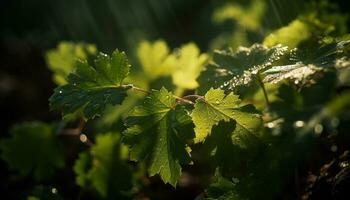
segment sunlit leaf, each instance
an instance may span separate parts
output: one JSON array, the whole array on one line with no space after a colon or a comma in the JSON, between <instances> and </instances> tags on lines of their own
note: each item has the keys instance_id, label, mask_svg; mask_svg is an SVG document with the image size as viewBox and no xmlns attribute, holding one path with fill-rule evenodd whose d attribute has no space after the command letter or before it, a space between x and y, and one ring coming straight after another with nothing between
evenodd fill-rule
<instances>
[{"instance_id":1,"label":"sunlit leaf","mask_svg":"<svg viewBox=\"0 0 350 200\"><path fill-rule=\"evenodd\" d=\"M290 24L275 31L268 35L264 40L263 44L269 47L275 46L276 45L281 44L290 48L294 48L298 46L299 43L306 40L310 37L311 37L311 33L306 23L298 19L294 20Z\"/></svg>"},{"instance_id":2,"label":"sunlit leaf","mask_svg":"<svg viewBox=\"0 0 350 200\"><path fill-rule=\"evenodd\" d=\"M218 9L214 12L213 17L214 22L221 23L226 20L232 20L237 21L240 25L241 26L249 30L255 31L256 30L260 27L260 21L262 17L265 12L266 8L265 2L260 0L253 0L250 4L250 5L246 7L242 7L241 5L234 3L229 3Z\"/></svg>"},{"instance_id":3,"label":"sunlit leaf","mask_svg":"<svg viewBox=\"0 0 350 200\"><path fill-rule=\"evenodd\" d=\"M224 50L218 50L214 52L213 60L213 64L206 66L206 69L201 73L200 81L203 86L210 87L216 87L232 89L237 86L250 84L249 83L254 79L252 78L263 70L273 65L273 63L281 58L287 51L287 47L283 47L279 45L269 48L259 44L255 44L249 48L241 47L234 53L232 49Z\"/></svg>"},{"instance_id":4,"label":"sunlit leaf","mask_svg":"<svg viewBox=\"0 0 350 200\"><path fill-rule=\"evenodd\" d=\"M205 100L200 99L196 101L195 107L191 115L195 126L195 142L200 142L204 141L207 136L211 134L211 130L213 126L218 124L222 120L227 121L231 120L235 120L236 124L235 128L233 132L234 142L239 145L243 147L246 145L243 138L256 135L261 125L262 121L260 116L253 106L249 105L241 105L241 101L237 96L232 93L225 95L224 91L219 89L210 89L204 97Z\"/></svg>"},{"instance_id":5,"label":"sunlit leaf","mask_svg":"<svg viewBox=\"0 0 350 200\"><path fill-rule=\"evenodd\" d=\"M164 61L166 59L170 52L168 47L165 41L161 40L158 40L153 43L151 43L147 41L142 41L138 46L137 50L137 54L138 58L143 70L145 73L151 80L159 77L162 76L170 75L172 71L172 66L167 65Z\"/></svg>"},{"instance_id":6,"label":"sunlit leaf","mask_svg":"<svg viewBox=\"0 0 350 200\"><path fill-rule=\"evenodd\" d=\"M198 87L197 79L201 71L203 66L208 58L207 54L200 54L200 51L194 43L190 43L183 46L176 52L169 56L166 61L167 65L171 65L173 70L172 75L173 84L180 88L189 89L194 89Z\"/></svg>"},{"instance_id":7,"label":"sunlit leaf","mask_svg":"<svg viewBox=\"0 0 350 200\"><path fill-rule=\"evenodd\" d=\"M283 65L275 66L263 72L264 77L263 82L277 83L281 81L286 80L291 82L297 85L305 85L309 84L314 83L320 72L332 70L339 68L347 67L346 60L349 55L344 55L344 50L350 43L350 41L340 41L342 42L328 44L321 47L312 52L299 50L300 49L294 49L291 53L290 59L292 64Z\"/></svg>"}]
</instances>

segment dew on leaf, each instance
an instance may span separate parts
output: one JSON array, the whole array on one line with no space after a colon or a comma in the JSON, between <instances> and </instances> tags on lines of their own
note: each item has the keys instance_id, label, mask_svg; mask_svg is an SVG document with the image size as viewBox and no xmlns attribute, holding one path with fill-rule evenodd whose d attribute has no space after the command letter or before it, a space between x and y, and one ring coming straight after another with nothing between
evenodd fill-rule
<instances>
[{"instance_id":1,"label":"dew on leaf","mask_svg":"<svg viewBox=\"0 0 350 200\"><path fill-rule=\"evenodd\" d=\"M323 130L323 126L321 124L317 124L316 126L315 124L314 131L316 134L321 134Z\"/></svg>"},{"instance_id":2,"label":"dew on leaf","mask_svg":"<svg viewBox=\"0 0 350 200\"><path fill-rule=\"evenodd\" d=\"M87 136L84 134L80 134L79 138L81 142L85 143L86 141L87 143Z\"/></svg>"},{"instance_id":3,"label":"dew on leaf","mask_svg":"<svg viewBox=\"0 0 350 200\"><path fill-rule=\"evenodd\" d=\"M344 161L339 164L341 168L345 168L349 166L349 162L345 161Z\"/></svg>"},{"instance_id":4,"label":"dew on leaf","mask_svg":"<svg viewBox=\"0 0 350 200\"><path fill-rule=\"evenodd\" d=\"M339 149L338 148L336 145L332 145L331 147L331 151L334 152L335 152Z\"/></svg>"},{"instance_id":5,"label":"dew on leaf","mask_svg":"<svg viewBox=\"0 0 350 200\"><path fill-rule=\"evenodd\" d=\"M304 126L305 124L305 122L300 120L299 120L295 122L294 125L295 127L300 128Z\"/></svg>"},{"instance_id":6,"label":"dew on leaf","mask_svg":"<svg viewBox=\"0 0 350 200\"><path fill-rule=\"evenodd\" d=\"M52 188L51 191L53 194L57 194L57 192L58 192L56 188Z\"/></svg>"}]
</instances>

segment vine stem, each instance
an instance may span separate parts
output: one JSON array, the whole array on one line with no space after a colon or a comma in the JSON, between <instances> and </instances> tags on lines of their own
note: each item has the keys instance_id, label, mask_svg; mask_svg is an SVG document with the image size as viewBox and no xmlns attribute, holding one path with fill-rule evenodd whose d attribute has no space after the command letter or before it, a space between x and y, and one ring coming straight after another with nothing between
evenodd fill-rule
<instances>
[{"instance_id":1,"label":"vine stem","mask_svg":"<svg viewBox=\"0 0 350 200\"><path fill-rule=\"evenodd\" d=\"M261 78L259 74L258 73L257 78L259 85L262 89L266 103L267 108L269 108L270 104L267 93L264 83L263 83Z\"/></svg>"},{"instance_id":2,"label":"vine stem","mask_svg":"<svg viewBox=\"0 0 350 200\"><path fill-rule=\"evenodd\" d=\"M180 97L173 95L173 96L177 101L185 103L192 105L193 105L195 104L191 101L185 98ZM132 88L131 89L135 91L141 92L145 94L150 94L151 92L142 88L141 88L131 85Z\"/></svg>"}]
</instances>

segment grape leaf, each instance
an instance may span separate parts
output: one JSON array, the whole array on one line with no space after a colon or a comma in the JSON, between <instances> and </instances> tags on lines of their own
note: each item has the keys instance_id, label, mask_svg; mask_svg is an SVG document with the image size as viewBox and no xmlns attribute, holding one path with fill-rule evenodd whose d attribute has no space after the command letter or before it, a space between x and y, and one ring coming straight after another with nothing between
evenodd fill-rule
<instances>
[{"instance_id":1,"label":"grape leaf","mask_svg":"<svg viewBox=\"0 0 350 200\"><path fill-rule=\"evenodd\" d=\"M47 64L49 68L53 73L53 81L58 85L63 85L67 83L65 79L68 75L70 73L73 71L75 64L78 59L87 59L91 55L96 55L96 48L94 44L76 43L66 42L62 42L58 44L57 48L50 50L46 52L45 59Z\"/></svg>"},{"instance_id":2,"label":"grape leaf","mask_svg":"<svg viewBox=\"0 0 350 200\"><path fill-rule=\"evenodd\" d=\"M205 96L205 100L200 99L196 101L195 107L191 115L193 122L195 126L195 142L203 142L208 135L210 135L212 127L222 120L227 121L231 119L235 120L236 124L235 130L233 131L233 135L235 142L240 145L244 146L244 142L241 138L251 135L255 136L260 127L262 122L261 117L254 108L250 105L246 105L242 106L240 98L232 93L225 95L223 90L217 89L210 89Z\"/></svg>"},{"instance_id":3,"label":"grape leaf","mask_svg":"<svg viewBox=\"0 0 350 200\"><path fill-rule=\"evenodd\" d=\"M185 145L181 140L178 134L179 130L183 124L184 120L180 119L179 116L186 115L184 108L180 106L176 106L176 99L164 87L159 91L153 91L149 97L147 97L143 104L135 108L131 113L126 122L130 126L124 133L124 142L130 146L131 155L130 156L132 160L144 160L148 167L148 173L152 176L158 173L165 183L169 183L175 187L178 179L181 173L181 164L186 164L190 162L190 158Z\"/></svg>"},{"instance_id":4,"label":"grape leaf","mask_svg":"<svg viewBox=\"0 0 350 200\"><path fill-rule=\"evenodd\" d=\"M1 154L1 158L6 161L10 169L19 171L20 175L23 176L33 175L36 180L47 180L53 175L56 169L64 167L65 163L63 152L59 143L53 132L53 128L51 126L41 122L29 122L14 126L10 131L11 138L3 139L0 144Z\"/></svg>"},{"instance_id":5,"label":"grape leaf","mask_svg":"<svg viewBox=\"0 0 350 200\"><path fill-rule=\"evenodd\" d=\"M108 133L103 135L98 135L96 139L96 144L93 145L90 153L86 152L81 153L75 163L74 168L75 173L77 174L76 181L78 185L84 188L92 187L104 198L108 197L110 198L119 199L123 197L122 193L131 190L131 172L125 161L127 157L127 147L122 145L121 146L119 134Z\"/></svg>"},{"instance_id":6,"label":"grape leaf","mask_svg":"<svg viewBox=\"0 0 350 200\"><path fill-rule=\"evenodd\" d=\"M143 41L138 45L137 50L137 56L142 67L145 73L151 80L159 77L162 76L170 75L172 71L172 67L166 64L165 61L167 57L169 54L169 49L166 43L162 40L158 40L153 43L151 45L151 43L147 41Z\"/></svg>"},{"instance_id":7,"label":"grape leaf","mask_svg":"<svg viewBox=\"0 0 350 200\"><path fill-rule=\"evenodd\" d=\"M203 66L208 59L208 54L201 54L197 46L193 42L188 44L184 45L176 52L168 56L165 62L173 68L172 78L173 82L177 87L185 89L194 89L198 87L198 84L196 80L200 74Z\"/></svg>"},{"instance_id":8,"label":"grape leaf","mask_svg":"<svg viewBox=\"0 0 350 200\"><path fill-rule=\"evenodd\" d=\"M263 80L265 82L273 83L277 83L281 81L286 80L290 81L298 85L306 85L314 82L315 77L321 72L329 70L335 70L340 62L339 60L342 60L349 56L344 53L344 49L350 44L350 40L346 41L342 41L337 43L333 43L327 44L319 48L314 51L302 51L298 49L291 51L290 59L293 63L291 64L275 66L261 73L265 76Z\"/></svg>"},{"instance_id":9,"label":"grape leaf","mask_svg":"<svg viewBox=\"0 0 350 200\"><path fill-rule=\"evenodd\" d=\"M311 31L307 24L301 20L300 19L296 19L286 26L279 29L273 32L267 36L264 40L263 44L269 47L271 47L275 45L280 44L287 46L290 48L294 48L296 47L302 42L310 38L311 36Z\"/></svg>"},{"instance_id":10,"label":"grape leaf","mask_svg":"<svg viewBox=\"0 0 350 200\"><path fill-rule=\"evenodd\" d=\"M126 76L128 75L130 66L128 63L125 52L113 51L111 58L107 55L100 53L95 61L95 67L90 66L86 61L79 61L76 66L76 71L68 76L68 84L56 88L53 95L49 98L51 109L57 109L62 107L64 116L68 114L73 113L81 109L84 111L84 116L89 119L100 115L104 110L106 105L110 104L114 105L119 104L123 101L126 96L126 91L132 86L123 86L122 83Z\"/></svg>"},{"instance_id":11,"label":"grape leaf","mask_svg":"<svg viewBox=\"0 0 350 200\"><path fill-rule=\"evenodd\" d=\"M213 21L217 23L221 23L227 20L230 20L237 21L239 25L251 31L255 31L259 29L260 27L260 22L265 12L266 8L266 3L263 1L257 0L253 0L250 4L249 6L243 7L238 4L234 3L229 3L220 8L216 10L215 11L213 15Z\"/></svg>"},{"instance_id":12,"label":"grape leaf","mask_svg":"<svg viewBox=\"0 0 350 200\"><path fill-rule=\"evenodd\" d=\"M234 53L232 49L224 50L218 50L214 52L213 59L213 64L206 66L206 70L203 71L200 79L201 85L208 85L211 87L216 87L232 89L237 86L249 84L252 80L253 76L259 73L263 70L269 67L283 55L287 52L288 47L283 47L279 45L269 48L259 44L255 44L249 48L241 47Z\"/></svg>"}]
</instances>

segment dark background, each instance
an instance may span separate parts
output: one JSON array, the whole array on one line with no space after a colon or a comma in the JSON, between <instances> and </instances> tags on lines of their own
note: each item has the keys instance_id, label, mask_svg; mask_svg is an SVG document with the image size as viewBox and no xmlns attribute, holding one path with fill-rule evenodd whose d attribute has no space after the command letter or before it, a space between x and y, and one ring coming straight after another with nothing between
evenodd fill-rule
<instances>
[{"instance_id":1,"label":"dark background","mask_svg":"<svg viewBox=\"0 0 350 200\"><path fill-rule=\"evenodd\" d=\"M207 50L209 41L216 37L225 27L219 26L212 23L211 16L214 9L226 2L222 0L97 0L0 0L0 109L1 113L0 126L0 138L8 135L8 128L15 123L34 120L40 120L48 122L59 119L59 115L49 112L48 99L55 86L51 79L51 72L47 69L44 58L45 51L55 47L61 41L82 41L95 44L100 51L109 52L116 48L126 51L132 63L134 55L134 48L138 41L143 38L154 40L162 37L172 47L191 41L195 42L203 51ZM263 21L263 27L267 29L262 31L261 36L257 35L255 39L258 43L265 32L287 24L301 12L306 1L302 0L268 0L268 11ZM341 12L349 13L348 0L330 1L338 4ZM4 163L0 160L0 182L6 178L8 172Z\"/></svg>"}]
</instances>

